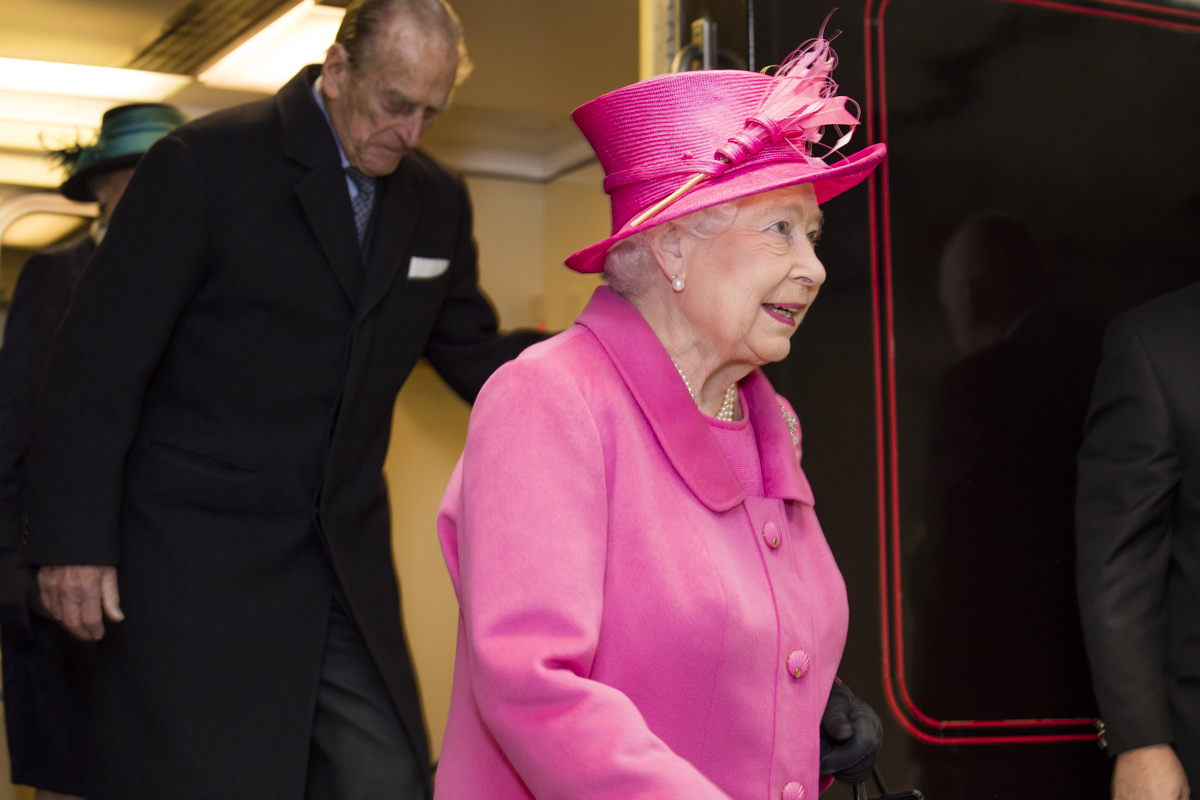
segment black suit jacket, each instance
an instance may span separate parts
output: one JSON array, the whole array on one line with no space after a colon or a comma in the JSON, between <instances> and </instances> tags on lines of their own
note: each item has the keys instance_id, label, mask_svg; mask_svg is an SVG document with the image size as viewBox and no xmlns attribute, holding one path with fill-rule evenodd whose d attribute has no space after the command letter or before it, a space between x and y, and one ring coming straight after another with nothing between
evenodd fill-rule
<instances>
[{"instance_id":1,"label":"black suit jacket","mask_svg":"<svg viewBox=\"0 0 1200 800\"><path fill-rule=\"evenodd\" d=\"M469 401L494 369L537 338L536 334L498 335L495 316L478 289L470 209L462 183L417 151L380 185L369 254L360 253L343 171L331 132L310 91L319 67L308 67L271 99L204 117L161 140L142 160L83 281L54 348L34 450L29 558L35 564L117 564L125 622L112 627L99 648L91 798L302 797L316 689L333 589L340 586L421 759L429 757L417 688L405 641L390 545L388 499L382 471L396 394L422 354ZM413 257L448 260L448 268L434 278L409 277Z\"/></svg>"},{"instance_id":2,"label":"black suit jacket","mask_svg":"<svg viewBox=\"0 0 1200 800\"><path fill-rule=\"evenodd\" d=\"M1083 447L1080 452L1077 503L1078 591L1094 684L1112 753L1163 742L1174 743L1193 786L1200 786L1200 283L1149 302L1117 318L1106 332L1103 361L1095 383Z\"/></svg>"},{"instance_id":3,"label":"black suit jacket","mask_svg":"<svg viewBox=\"0 0 1200 800\"><path fill-rule=\"evenodd\" d=\"M0 350L0 550L16 551L21 541L27 489L27 466L36 400L54 337L67 311L88 261L95 250L95 242L88 233L29 257L19 275L5 326L4 342Z\"/></svg>"}]
</instances>

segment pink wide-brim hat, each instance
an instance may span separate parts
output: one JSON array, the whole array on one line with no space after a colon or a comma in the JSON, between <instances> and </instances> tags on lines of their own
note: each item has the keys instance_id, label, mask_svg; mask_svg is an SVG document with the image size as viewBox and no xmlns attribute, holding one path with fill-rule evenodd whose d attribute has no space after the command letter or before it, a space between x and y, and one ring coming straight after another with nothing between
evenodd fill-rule
<instances>
[{"instance_id":1,"label":"pink wide-brim hat","mask_svg":"<svg viewBox=\"0 0 1200 800\"><path fill-rule=\"evenodd\" d=\"M787 140L769 144L740 164L730 168L715 153L742 130L776 80L753 71L713 70L671 74L653 78L610 92L575 109L572 117L594 150L606 174L604 189L611 196L612 235L568 257L564 263L576 272L601 273L609 249L627 237L676 218L735 199L803 183L813 183L819 204L860 183L886 156L886 144L875 144L826 166L817 158L803 153ZM692 176L700 172L717 173L638 226L630 225L638 216L677 190Z\"/></svg>"}]
</instances>

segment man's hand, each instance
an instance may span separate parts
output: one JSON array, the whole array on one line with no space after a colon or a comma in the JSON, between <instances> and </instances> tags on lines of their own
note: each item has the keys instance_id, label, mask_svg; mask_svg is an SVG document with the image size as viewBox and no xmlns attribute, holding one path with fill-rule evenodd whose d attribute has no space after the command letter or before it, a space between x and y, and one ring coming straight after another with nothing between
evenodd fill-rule
<instances>
[{"instance_id":1,"label":"man's hand","mask_svg":"<svg viewBox=\"0 0 1200 800\"><path fill-rule=\"evenodd\" d=\"M1113 775L1112 790L1113 800L1189 800L1190 791L1186 775L1179 760L1171 746L1166 743L1138 748L1120 753L1117 757Z\"/></svg>"},{"instance_id":2,"label":"man's hand","mask_svg":"<svg viewBox=\"0 0 1200 800\"><path fill-rule=\"evenodd\" d=\"M38 577L42 603L54 618L58 621L73 635L85 641L98 641L104 636L104 616L113 622L120 622L125 618L120 606L115 566L40 566Z\"/></svg>"}]
</instances>

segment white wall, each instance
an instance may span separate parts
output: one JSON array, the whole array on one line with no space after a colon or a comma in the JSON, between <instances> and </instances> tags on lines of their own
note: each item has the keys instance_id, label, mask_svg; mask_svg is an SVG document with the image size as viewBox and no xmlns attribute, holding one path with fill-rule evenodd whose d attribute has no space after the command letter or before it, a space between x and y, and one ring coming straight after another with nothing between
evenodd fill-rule
<instances>
[{"instance_id":1,"label":"white wall","mask_svg":"<svg viewBox=\"0 0 1200 800\"><path fill-rule=\"evenodd\" d=\"M423 361L405 384L396 405L391 444L385 469L390 487L393 527L393 553L401 583L405 620L426 713L434 758L438 756L447 718L452 678L458 609L436 538L436 514L446 485L465 442L469 409ZM609 228L608 200L601 188L602 171L594 165L546 185L489 179L470 179L482 287L498 309L502 328L545 326L552 331L568 328L591 294L599 279L574 273L561 264L566 255L606 236Z\"/></svg>"}]
</instances>

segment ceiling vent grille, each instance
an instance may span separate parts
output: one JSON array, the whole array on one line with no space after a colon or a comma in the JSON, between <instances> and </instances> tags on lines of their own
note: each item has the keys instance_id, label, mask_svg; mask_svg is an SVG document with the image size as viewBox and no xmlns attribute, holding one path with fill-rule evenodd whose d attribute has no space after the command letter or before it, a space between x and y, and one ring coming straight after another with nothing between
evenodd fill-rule
<instances>
[{"instance_id":1,"label":"ceiling vent grille","mask_svg":"<svg viewBox=\"0 0 1200 800\"><path fill-rule=\"evenodd\" d=\"M295 4L297 0L192 0L169 19L153 40L142 48L128 63L127 67L168 73L194 75L230 46ZM344 6L347 0L333 0L322 4Z\"/></svg>"}]
</instances>

